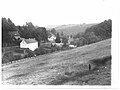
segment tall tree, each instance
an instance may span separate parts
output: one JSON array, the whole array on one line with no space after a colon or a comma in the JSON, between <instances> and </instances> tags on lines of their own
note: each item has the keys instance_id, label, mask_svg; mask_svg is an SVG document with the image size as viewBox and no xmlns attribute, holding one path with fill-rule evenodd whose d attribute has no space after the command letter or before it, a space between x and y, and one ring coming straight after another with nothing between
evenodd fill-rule
<instances>
[{"instance_id":1,"label":"tall tree","mask_svg":"<svg viewBox=\"0 0 120 90\"><path fill-rule=\"evenodd\" d=\"M64 36L63 38L62 36L62 40L63 46L66 46L68 42L68 38Z\"/></svg>"},{"instance_id":2,"label":"tall tree","mask_svg":"<svg viewBox=\"0 0 120 90\"><path fill-rule=\"evenodd\" d=\"M48 42L48 35L45 27L38 27L34 32L34 36L36 39L36 40L40 42L41 40L46 42L47 40Z\"/></svg>"},{"instance_id":3,"label":"tall tree","mask_svg":"<svg viewBox=\"0 0 120 90\"><path fill-rule=\"evenodd\" d=\"M58 32L57 35L57 36L55 40L56 43L60 43L61 42L60 37Z\"/></svg>"},{"instance_id":4,"label":"tall tree","mask_svg":"<svg viewBox=\"0 0 120 90\"><path fill-rule=\"evenodd\" d=\"M9 19L3 18L2 19L2 46L8 46L14 44L14 43L11 36L9 34L10 31L17 31L18 30L14 24L15 23L11 23L13 22L8 18Z\"/></svg>"},{"instance_id":5,"label":"tall tree","mask_svg":"<svg viewBox=\"0 0 120 90\"><path fill-rule=\"evenodd\" d=\"M54 27L51 31L52 34L56 35L57 33Z\"/></svg>"},{"instance_id":6,"label":"tall tree","mask_svg":"<svg viewBox=\"0 0 120 90\"><path fill-rule=\"evenodd\" d=\"M29 38L34 38L34 32L36 29L32 23L31 22L27 23L26 21L26 25L22 26L18 26L19 31L21 35L21 37L28 39Z\"/></svg>"}]
</instances>

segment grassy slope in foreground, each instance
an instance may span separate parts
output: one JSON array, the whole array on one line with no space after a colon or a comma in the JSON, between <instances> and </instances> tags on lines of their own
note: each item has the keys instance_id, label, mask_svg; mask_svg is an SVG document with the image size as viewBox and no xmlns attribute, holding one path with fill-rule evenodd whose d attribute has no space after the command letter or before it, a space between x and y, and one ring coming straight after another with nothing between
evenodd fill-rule
<instances>
[{"instance_id":1,"label":"grassy slope in foreground","mask_svg":"<svg viewBox=\"0 0 120 90\"><path fill-rule=\"evenodd\" d=\"M85 84L90 85L110 85L111 83L111 66L110 62L111 56L111 41L110 39L89 45L83 46L84 47L79 47L75 49L64 51L59 52L46 55L37 56L37 57L22 61L14 64L8 65L2 67L2 78L4 85L5 83L14 84L44 84L57 85L66 84L81 85ZM91 69L89 72L88 67L89 62L92 66L92 71Z\"/></svg>"}]
</instances>

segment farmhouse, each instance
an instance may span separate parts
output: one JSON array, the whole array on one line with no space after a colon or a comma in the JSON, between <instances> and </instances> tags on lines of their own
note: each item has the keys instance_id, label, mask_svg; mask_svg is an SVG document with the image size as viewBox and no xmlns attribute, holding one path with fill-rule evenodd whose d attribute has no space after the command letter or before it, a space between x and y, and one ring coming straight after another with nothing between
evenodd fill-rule
<instances>
[{"instance_id":1,"label":"farmhouse","mask_svg":"<svg viewBox=\"0 0 120 90\"><path fill-rule=\"evenodd\" d=\"M48 39L50 42L54 42L56 38L56 36L52 34L50 35L49 35Z\"/></svg>"},{"instance_id":2,"label":"farmhouse","mask_svg":"<svg viewBox=\"0 0 120 90\"><path fill-rule=\"evenodd\" d=\"M34 39L23 39L20 44L20 48L28 48L33 51L37 48L38 48L38 42Z\"/></svg>"}]
</instances>

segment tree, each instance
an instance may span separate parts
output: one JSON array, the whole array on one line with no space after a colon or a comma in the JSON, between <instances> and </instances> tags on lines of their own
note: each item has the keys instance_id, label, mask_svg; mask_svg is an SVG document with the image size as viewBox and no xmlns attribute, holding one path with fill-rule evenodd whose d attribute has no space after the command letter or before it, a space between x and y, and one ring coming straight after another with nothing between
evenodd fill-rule
<instances>
[{"instance_id":1,"label":"tree","mask_svg":"<svg viewBox=\"0 0 120 90\"><path fill-rule=\"evenodd\" d=\"M64 47L65 46L66 48L66 44L68 43L68 38L66 37L62 37L62 42Z\"/></svg>"},{"instance_id":2,"label":"tree","mask_svg":"<svg viewBox=\"0 0 120 90\"><path fill-rule=\"evenodd\" d=\"M48 42L48 35L45 27L40 27L36 29L35 32L36 35L35 36L36 40L41 41L42 40L46 42L47 40Z\"/></svg>"},{"instance_id":3,"label":"tree","mask_svg":"<svg viewBox=\"0 0 120 90\"><path fill-rule=\"evenodd\" d=\"M65 33L61 32L61 36L64 36L64 34Z\"/></svg>"},{"instance_id":4,"label":"tree","mask_svg":"<svg viewBox=\"0 0 120 90\"><path fill-rule=\"evenodd\" d=\"M17 26L17 27L19 30L19 32L22 38L26 38L26 39L30 38L34 38L34 33L36 29L34 25L30 22L28 24L26 21L26 25L22 26Z\"/></svg>"},{"instance_id":5,"label":"tree","mask_svg":"<svg viewBox=\"0 0 120 90\"><path fill-rule=\"evenodd\" d=\"M18 30L14 24L13 22L12 24L12 21L10 19L2 18L2 46L9 46L15 44L13 41L13 39L9 34L10 31L17 31Z\"/></svg>"},{"instance_id":6,"label":"tree","mask_svg":"<svg viewBox=\"0 0 120 90\"><path fill-rule=\"evenodd\" d=\"M86 40L87 38L88 44L94 43L100 41L100 38L97 36L96 36L94 32L89 32L91 33L87 33L85 36Z\"/></svg>"},{"instance_id":7,"label":"tree","mask_svg":"<svg viewBox=\"0 0 120 90\"><path fill-rule=\"evenodd\" d=\"M56 35L57 33L54 27L51 31L52 34Z\"/></svg>"},{"instance_id":8,"label":"tree","mask_svg":"<svg viewBox=\"0 0 120 90\"><path fill-rule=\"evenodd\" d=\"M70 34L70 38L73 38L72 34L71 36Z\"/></svg>"},{"instance_id":9,"label":"tree","mask_svg":"<svg viewBox=\"0 0 120 90\"><path fill-rule=\"evenodd\" d=\"M61 42L60 37L58 32L57 35L57 36L55 40L56 43L60 43Z\"/></svg>"}]
</instances>

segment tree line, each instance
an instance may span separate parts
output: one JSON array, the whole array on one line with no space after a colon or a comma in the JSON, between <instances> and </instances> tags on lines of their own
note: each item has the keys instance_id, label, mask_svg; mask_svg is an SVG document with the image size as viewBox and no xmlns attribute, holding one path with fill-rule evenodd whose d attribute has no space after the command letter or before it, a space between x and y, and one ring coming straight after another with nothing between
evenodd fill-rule
<instances>
[{"instance_id":1,"label":"tree line","mask_svg":"<svg viewBox=\"0 0 120 90\"><path fill-rule=\"evenodd\" d=\"M97 42L103 40L107 39L112 37L112 21L110 18L109 20L105 20L105 21L98 24L92 26L86 29L86 31L82 33L78 33L78 34L74 36L74 40L75 39L72 43L77 45L78 46L82 46L86 44L89 44Z\"/></svg>"},{"instance_id":2,"label":"tree line","mask_svg":"<svg viewBox=\"0 0 120 90\"><path fill-rule=\"evenodd\" d=\"M42 42L47 42L48 40L48 35L51 33L55 35L57 37L55 41L58 43L61 43L60 38L63 38L63 42L67 43L68 39L63 33L63 32L59 35L54 28L49 31L47 31L45 27L34 26L31 22L29 22L22 26L17 26L9 19L11 18L5 19L7 18L2 18L2 46L5 47L3 46L8 46L19 45L20 41L21 40L17 40L9 34L9 32L16 31L17 31L20 36L20 37L28 39L29 38L34 38L39 42L44 41ZM85 32L76 34L77 35L72 36L74 39L75 40L70 43L73 44L74 44L78 46L82 46L86 44L90 44L93 43L106 39L111 38L112 30L112 21L110 18L109 20L105 20L105 21L87 28Z\"/></svg>"},{"instance_id":3,"label":"tree line","mask_svg":"<svg viewBox=\"0 0 120 90\"><path fill-rule=\"evenodd\" d=\"M20 44L15 42L19 42L19 40L17 40L9 34L9 32L13 32L17 31L20 36L21 37L26 39L31 38L35 38L38 42L43 41L45 42L48 41L48 35L45 27L38 27L34 26L31 22L27 23L26 21L26 25L21 26L17 26L9 19L11 18L5 19L7 18L2 18L2 44L3 48L5 46L11 46Z\"/></svg>"}]
</instances>

